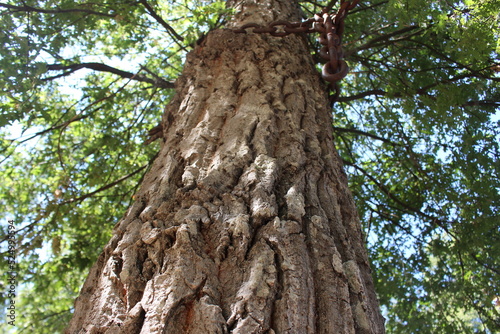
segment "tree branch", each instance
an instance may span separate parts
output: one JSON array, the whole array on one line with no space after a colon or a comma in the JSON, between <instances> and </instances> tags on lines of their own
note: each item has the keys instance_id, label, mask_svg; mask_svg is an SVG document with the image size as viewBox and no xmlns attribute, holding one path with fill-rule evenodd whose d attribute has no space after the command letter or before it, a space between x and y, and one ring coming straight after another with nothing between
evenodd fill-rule
<instances>
[{"instance_id":1,"label":"tree branch","mask_svg":"<svg viewBox=\"0 0 500 334\"><path fill-rule=\"evenodd\" d=\"M351 10L350 15L352 15L358 12L365 10L372 9L381 5L383 5L389 2L390 1L387 0L376 3L372 5L365 5L364 3L360 2L356 8L352 11Z\"/></svg>"},{"instance_id":2,"label":"tree branch","mask_svg":"<svg viewBox=\"0 0 500 334\"><path fill-rule=\"evenodd\" d=\"M377 214L382 218L389 221L392 224L398 227L405 232L405 233L413 238L419 242L426 244L429 244L419 235L414 235L410 228L406 227L399 223L398 219L394 219L393 215L390 213L370 207L369 210ZM400 218L399 216L396 218Z\"/></svg>"},{"instance_id":3,"label":"tree branch","mask_svg":"<svg viewBox=\"0 0 500 334\"><path fill-rule=\"evenodd\" d=\"M102 191L109 189L118 184L131 177L145 169L150 164L146 164L133 172L118 179L113 182L106 185L100 188L89 193L83 195L79 197L70 199L61 203L62 204L68 204L82 201Z\"/></svg>"},{"instance_id":4,"label":"tree branch","mask_svg":"<svg viewBox=\"0 0 500 334\"><path fill-rule=\"evenodd\" d=\"M339 1L337 0L330 0L326 6L324 8L325 12L329 13L336 4Z\"/></svg>"},{"instance_id":5,"label":"tree branch","mask_svg":"<svg viewBox=\"0 0 500 334\"><path fill-rule=\"evenodd\" d=\"M96 71L107 72L115 74L121 77L142 82L146 82L160 88L174 88L174 84L171 82L162 79L158 77L154 79L148 77L138 73L135 74L118 69L101 63L95 63L85 63L68 65L56 64L51 64L47 65L47 71L65 71L64 73L55 76L42 79L43 81L47 81L56 79L65 76L67 76L76 71L84 68L91 69Z\"/></svg>"},{"instance_id":6,"label":"tree branch","mask_svg":"<svg viewBox=\"0 0 500 334\"><path fill-rule=\"evenodd\" d=\"M153 8L148 4L146 0L139 0L139 1L146 9L150 15L172 35L178 40L183 42L184 38L175 31L163 18L159 16Z\"/></svg>"},{"instance_id":7,"label":"tree branch","mask_svg":"<svg viewBox=\"0 0 500 334\"><path fill-rule=\"evenodd\" d=\"M496 107L500 107L500 101L485 100L481 100L479 101L470 101L462 105L463 106L487 106Z\"/></svg>"},{"instance_id":8,"label":"tree branch","mask_svg":"<svg viewBox=\"0 0 500 334\"><path fill-rule=\"evenodd\" d=\"M411 40L411 42L425 47L443 59L451 63L458 65L459 68L465 69L469 71L474 74L475 74L476 77L488 79L493 81L500 82L500 78L489 76L485 76L485 75L479 72L483 70L475 70L471 68L471 66L463 64L453 59L449 56L440 51L434 47L428 44L421 41L413 40ZM495 66L499 64L493 63L489 68L494 71L495 71Z\"/></svg>"},{"instance_id":9,"label":"tree branch","mask_svg":"<svg viewBox=\"0 0 500 334\"><path fill-rule=\"evenodd\" d=\"M451 78L434 82L434 83L430 84L419 89L419 91L420 91L424 92L441 84L446 84L453 83L453 82L467 78L473 78L490 79L494 80L496 78L491 78L484 75L480 72L481 70L477 71L470 71L470 73L460 74L462 75L457 75Z\"/></svg>"},{"instance_id":10,"label":"tree branch","mask_svg":"<svg viewBox=\"0 0 500 334\"><path fill-rule=\"evenodd\" d=\"M349 128L342 128L333 126L333 130L340 132L346 132L358 134L372 138L394 146L402 146L401 144L395 143L385 138L360 130L352 128L348 129Z\"/></svg>"},{"instance_id":11,"label":"tree branch","mask_svg":"<svg viewBox=\"0 0 500 334\"><path fill-rule=\"evenodd\" d=\"M447 79L440 80L426 86L420 88L416 90L414 95L429 95L428 91L437 86L443 84L448 84L464 79L468 78L472 78L493 79L482 75L478 71L474 71L469 73L458 75L451 78ZM381 89L375 89L367 91L361 93L350 96L342 97L338 97L338 102L348 102L370 96L385 96L389 94L389 93ZM500 105L498 101L485 100L483 101L469 101L462 106L484 105L489 106L496 106ZM400 98L405 95L401 93L393 93L390 97Z\"/></svg>"},{"instance_id":12,"label":"tree branch","mask_svg":"<svg viewBox=\"0 0 500 334\"><path fill-rule=\"evenodd\" d=\"M337 101L340 102L348 102L364 98L370 96L386 96L387 92L381 89L374 89L357 94L349 96L345 96L345 97L340 96Z\"/></svg>"},{"instance_id":13,"label":"tree branch","mask_svg":"<svg viewBox=\"0 0 500 334\"><path fill-rule=\"evenodd\" d=\"M431 223L435 224L441 228L452 237L456 240L460 239L452 233L450 229L446 225L452 224L452 222L446 221L423 212L420 209L402 201L395 195L384 185L371 175L364 169L355 164L351 164L352 167L359 171L364 175L378 187L386 196L397 204L402 208L402 211L412 212L431 221Z\"/></svg>"},{"instance_id":14,"label":"tree branch","mask_svg":"<svg viewBox=\"0 0 500 334\"><path fill-rule=\"evenodd\" d=\"M118 14L112 14L99 12L87 9L76 8L64 9L47 9L37 8L30 6L26 5L22 6L18 6L2 3L0 3L0 8L6 8L13 12L32 12L49 14L68 13L77 12L114 18Z\"/></svg>"},{"instance_id":15,"label":"tree branch","mask_svg":"<svg viewBox=\"0 0 500 334\"><path fill-rule=\"evenodd\" d=\"M394 42L394 40L389 40L395 36L401 35L414 30L420 28L420 27L416 25L412 25L395 31L372 39L366 43L362 45L349 50L345 52L345 57L349 57L350 55L359 51L371 48L371 47L384 45L386 44L376 44L383 42ZM407 38L419 33L421 31L417 31L412 34L399 38Z\"/></svg>"}]
</instances>

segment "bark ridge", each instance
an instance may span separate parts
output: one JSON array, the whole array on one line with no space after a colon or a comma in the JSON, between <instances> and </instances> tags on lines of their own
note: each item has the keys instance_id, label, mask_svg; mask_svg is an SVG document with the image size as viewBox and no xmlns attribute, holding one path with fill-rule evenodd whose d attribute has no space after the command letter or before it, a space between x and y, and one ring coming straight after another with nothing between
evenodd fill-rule
<instances>
[{"instance_id":1,"label":"bark ridge","mask_svg":"<svg viewBox=\"0 0 500 334\"><path fill-rule=\"evenodd\" d=\"M66 333L298 333L384 333L383 320L379 312L357 213L340 160L333 145L327 95L307 51L306 41L300 36L289 36L282 39L251 34L236 34L229 30L218 30L210 33L188 57L184 72L177 82L178 93L166 109L163 121L164 144L136 197L136 201L116 227L114 235L91 272L75 305L75 314Z\"/></svg>"}]
</instances>

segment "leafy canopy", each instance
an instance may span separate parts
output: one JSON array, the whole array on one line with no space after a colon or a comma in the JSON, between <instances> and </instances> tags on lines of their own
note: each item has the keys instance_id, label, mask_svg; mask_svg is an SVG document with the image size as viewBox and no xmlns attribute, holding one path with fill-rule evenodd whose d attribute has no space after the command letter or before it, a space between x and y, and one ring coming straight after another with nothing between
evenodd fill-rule
<instances>
[{"instance_id":1,"label":"leafy canopy","mask_svg":"<svg viewBox=\"0 0 500 334\"><path fill-rule=\"evenodd\" d=\"M347 169L366 232L376 283L390 333L491 333L500 330L500 269L498 257L500 253L500 166L499 159L500 0L362 0L346 19L345 52L352 71L342 82L343 92L333 111L336 142ZM230 11L219 1L182 1L124 0L93 2L70 0L0 1L1 28L0 77L0 123L1 179L2 251L6 251L6 219L14 219L17 229L19 278L16 326L32 333L61 333L71 315L73 301L90 267L109 238L114 223L123 215L158 148L158 144L141 145L147 138L147 130L158 124L163 108L173 94L173 82L180 73L186 53L204 32L222 27ZM304 18L320 11L324 3L302 1ZM310 35L312 54L318 49L317 41ZM0 326L11 329L3 315ZM7 281L1 280L0 290L5 293ZM7 261L1 261L2 272L6 272ZM10 302L4 293L1 302Z\"/></svg>"}]
</instances>

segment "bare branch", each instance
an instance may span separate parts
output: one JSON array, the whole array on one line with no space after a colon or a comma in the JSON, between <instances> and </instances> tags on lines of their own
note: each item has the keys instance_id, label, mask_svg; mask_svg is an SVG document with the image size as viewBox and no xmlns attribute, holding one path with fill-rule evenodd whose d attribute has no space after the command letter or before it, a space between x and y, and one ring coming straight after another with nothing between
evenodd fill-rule
<instances>
[{"instance_id":1,"label":"bare branch","mask_svg":"<svg viewBox=\"0 0 500 334\"><path fill-rule=\"evenodd\" d=\"M66 76L76 71L84 68L91 69L97 71L112 73L117 75L121 77L142 82L146 82L160 88L174 88L174 84L170 82L157 77L153 79L138 73L134 74L134 73L124 71L101 63L82 63L80 64L65 65L57 64L51 64L47 65L47 70L52 71L66 71L59 75L51 77L45 78L44 77L43 81L47 81L56 79L60 77Z\"/></svg>"}]
</instances>

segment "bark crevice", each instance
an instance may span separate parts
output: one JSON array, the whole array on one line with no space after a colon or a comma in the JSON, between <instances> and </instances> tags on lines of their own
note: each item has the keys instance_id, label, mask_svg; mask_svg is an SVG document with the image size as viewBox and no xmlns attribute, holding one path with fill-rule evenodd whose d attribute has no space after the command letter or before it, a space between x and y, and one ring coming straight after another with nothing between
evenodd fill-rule
<instances>
[{"instance_id":1,"label":"bark crevice","mask_svg":"<svg viewBox=\"0 0 500 334\"><path fill-rule=\"evenodd\" d=\"M77 302L75 314L67 333L117 333L125 327L132 333L242 333L294 333L301 334L332 333L383 333L383 325L372 283L358 219L339 158L333 146L327 95L307 51L307 43L302 37L293 35L283 38L235 33L229 30L219 30L210 33L187 58L184 72L177 82L177 94L166 109L163 119L164 143L131 208L115 229L114 236L93 268Z\"/></svg>"}]
</instances>

